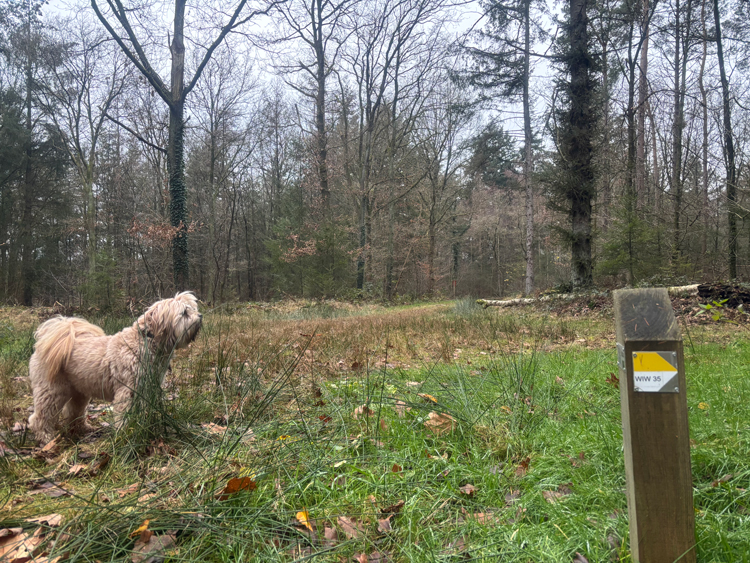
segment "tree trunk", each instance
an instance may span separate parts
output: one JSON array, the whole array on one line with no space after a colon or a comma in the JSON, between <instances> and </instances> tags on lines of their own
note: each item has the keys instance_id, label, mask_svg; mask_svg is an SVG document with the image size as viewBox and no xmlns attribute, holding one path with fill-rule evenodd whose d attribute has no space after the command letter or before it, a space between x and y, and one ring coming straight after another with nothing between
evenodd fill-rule
<instances>
[{"instance_id":1,"label":"tree trunk","mask_svg":"<svg viewBox=\"0 0 750 563\"><path fill-rule=\"evenodd\" d=\"M708 150L709 146L708 129L708 117L707 92L704 82L705 65L707 58L707 47L708 41L706 23L706 4L708 0L702 0L701 11L701 21L703 34L702 47L702 54L698 79L699 88L701 95L702 121L702 179L703 209L700 211L703 216L703 234L701 242L701 253L705 265L707 250L707 240L709 223L708 196Z\"/></svg>"},{"instance_id":2,"label":"tree trunk","mask_svg":"<svg viewBox=\"0 0 750 563\"><path fill-rule=\"evenodd\" d=\"M526 203L526 243L525 247L526 255L525 295L531 295L534 290L534 254L533 250L534 228L533 190L531 179L532 165L532 141L533 143L531 124L529 87L530 75L530 0L525 0L523 5L524 11L524 64L523 89L524 143L524 183Z\"/></svg>"},{"instance_id":3,"label":"tree trunk","mask_svg":"<svg viewBox=\"0 0 750 563\"><path fill-rule=\"evenodd\" d=\"M736 186L736 169L731 116L731 103L729 85L725 69L721 24L718 0L714 0L713 8L716 31L717 53L722 90L723 124L723 143L726 172L726 180L728 227L729 246L728 251L729 278L733 280L737 278L737 233L736 210L737 193Z\"/></svg>"},{"instance_id":4,"label":"tree trunk","mask_svg":"<svg viewBox=\"0 0 750 563\"><path fill-rule=\"evenodd\" d=\"M365 250L367 242L367 231L366 226L367 214L367 210L369 203L367 195L363 192L360 196L359 236L359 252L357 262L357 290L364 290L365 272Z\"/></svg>"},{"instance_id":5,"label":"tree trunk","mask_svg":"<svg viewBox=\"0 0 750 563\"><path fill-rule=\"evenodd\" d=\"M636 145L636 160L635 169L637 208L642 208L646 202L647 187L646 178L646 145L645 138L646 106L648 91L647 69L648 65L648 53L650 34L650 25L649 4L648 0L643 0L642 7L642 25L641 29L642 43L640 58L638 93Z\"/></svg>"},{"instance_id":6,"label":"tree trunk","mask_svg":"<svg viewBox=\"0 0 750 563\"><path fill-rule=\"evenodd\" d=\"M680 12L680 0L676 1L675 42L675 56L674 65L675 69L674 112L672 135L672 155L673 159L671 185L674 202L674 217L673 224L674 232L672 257L674 262L681 256L681 212L683 192L682 177L682 156L683 148L682 139L684 127L684 98L685 100L689 36L691 17L692 0L688 0L686 9L685 30L684 42L681 35ZM682 41L682 54L680 51Z\"/></svg>"},{"instance_id":7,"label":"tree trunk","mask_svg":"<svg viewBox=\"0 0 750 563\"><path fill-rule=\"evenodd\" d=\"M434 265L436 249L436 226L432 211L430 215L430 220L428 228L428 259L427 268L428 272L427 287L427 293L430 297L434 294L435 286L435 274Z\"/></svg>"},{"instance_id":8,"label":"tree trunk","mask_svg":"<svg viewBox=\"0 0 750 563\"><path fill-rule=\"evenodd\" d=\"M314 39L314 47L316 58L316 83L317 88L315 100L316 112L315 120L316 128L317 164L324 218L329 219L330 203L330 192L328 180L327 157L327 136L325 119L326 87L325 51L323 40L323 12L324 4L323 0L315 0L312 10L312 24Z\"/></svg>"},{"instance_id":9,"label":"tree trunk","mask_svg":"<svg viewBox=\"0 0 750 563\"><path fill-rule=\"evenodd\" d=\"M569 29L570 52L568 54L568 67L570 78L570 107L567 139L566 156L570 159L567 195L570 204L572 273L572 283L575 288L589 287L593 284L591 233L592 203L595 194L594 175L592 160L593 152L592 142L595 123L593 100L594 85L590 75L591 57L588 48L589 39L588 28L588 0L570 0Z\"/></svg>"},{"instance_id":10,"label":"tree trunk","mask_svg":"<svg viewBox=\"0 0 750 563\"><path fill-rule=\"evenodd\" d=\"M633 283L635 279L634 262L635 262L633 242L635 225L636 191L636 135L635 79L636 56L633 52L633 46L635 22L635 15L631 14L628 30L628 54L627 58L628 70L628 97L626 114L627 132L627 151L625 191L625 215L627 238L628 269L629 283Z\"/></svg>"},{"instance_id":11,"label":"tree trunk","mask_svg":"<svg viewBox=\"0 0 750 563\"><path fill-rule=\"evenodd\" d=\"M184 39L184 17L186 0L175 0L174 38L170 48L172 57L171 70L171 87L172 103L170 108L169 135L167 153L170 196L170 218L172 227L177 229L173 242L174 283L178 291L189 289L189 265L187 219L187 197L184 172L184 61L185 56Z\"/></svg>"},{"instance_id":12,"label":"tree trunk","mask_svg":"<svg viewBox=\"0 0 750 563\"><path fill-rule=\"evenodd\" d=\"M32 91L33 75L31 56L31 24L29 23L29 29L27 41L27 58L25 71L26 89L25 108L26 112L25 131L26 136L24 154L23 193L23 207L21 223L19 231L21 246L21 283L20 302L26 306L31 306L33 299L33 287L35 276L33 245L33 219L34 185L32 161L33 153Z\"/></svg>"}]
</instances>

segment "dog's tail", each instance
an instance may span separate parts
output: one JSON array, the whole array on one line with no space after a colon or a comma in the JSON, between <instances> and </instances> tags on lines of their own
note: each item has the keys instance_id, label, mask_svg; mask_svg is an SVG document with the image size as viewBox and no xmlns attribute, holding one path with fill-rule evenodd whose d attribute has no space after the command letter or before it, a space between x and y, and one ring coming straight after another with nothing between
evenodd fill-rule
<instances>
[{"instance_id":1,"label":"dog's tail","mask_svg":"<svg viewBox=\"0 0 750 563\"><path fill-rule=\"evenodd\" d=\"M96 337L106 335L102 329L80 318L58 316L50 319L41 324L35 333L36 342L34 348L39 360L45 366L45 370L49 379L55 379L65 367L70 356L76 339L83 337Z\"/></svg>"}]
</instances>

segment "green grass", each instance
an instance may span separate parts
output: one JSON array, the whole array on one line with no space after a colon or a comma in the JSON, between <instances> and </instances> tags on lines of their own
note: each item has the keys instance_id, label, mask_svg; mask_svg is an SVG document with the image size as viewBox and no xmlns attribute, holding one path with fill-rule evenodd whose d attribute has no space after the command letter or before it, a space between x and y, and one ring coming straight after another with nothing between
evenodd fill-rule
<instances>
[{"instance_id":1,"label":"green grass","mask_svg":"<svg viewBox=\"0 0 750 563\"><path fill-rule=\"evenodd\" d=\"M329 362L345 353L331 340L317 345L307 328L293 327L304 336L284 339L267 326L228 314L207 315L207 326L192 352L180 356L164 390L165 402L143 407L157 409L168 435L154 434L152 425L138 426L138 416L126 431L77 444L70 443L52 460L10 455L0 458L0 528L20 525L33 532L26 518L52 512L63 514L65 539L51 552L75 561L129 561L135 540L129 535L147 519L156 535L171 534L177 539L166 561L340 561L380 552L393 561L455 561L572 562L578 552L592 562L630 561L618 389L606 380L616 370L614 345L585 349L578 340L606 342L611 320L560 318L528 311L484 311L468 301L376 325L378 329L345 338L360 347L355 364L346 356L345 371L333 372ZM685 348L699 562L747 561L750 548L750 347L744 335L710 328L691 331L693 345ZM98 476L68 476L68 469L76 463L93 464L86 454L109 453L110 463ZM51 479L74 493L56 499L27 493L33 479ZM450 431L435 435L428 427L431 412L448 414L456 420ZM255 488L221 496L230 478L250 477ZM274 342L266 348L249 349L238 332ZM414 348L409 368L392 367L390 354L407 354ZM383 531L384 510L402 501L404 506L388 520L390 531ZM305 509L314 531L310 532L296 516ZM4 439L15 448L27 445L17 434ZM425 341L402 337L407 330L422 331ZM118 494L132 483L141 487L137 493ZM361 529L347 536L347 518ZM337 530L337 540L325 540L325 529Z\"/></svg>"}]
</instances>

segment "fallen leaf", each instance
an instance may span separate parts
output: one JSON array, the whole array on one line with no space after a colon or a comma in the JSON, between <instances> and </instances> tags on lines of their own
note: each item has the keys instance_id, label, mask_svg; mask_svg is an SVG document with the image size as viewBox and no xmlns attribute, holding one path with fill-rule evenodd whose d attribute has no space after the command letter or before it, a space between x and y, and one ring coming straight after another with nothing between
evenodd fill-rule
<instances>
[{"instance_id":1,"label":"fallen leaf","mask_svg":"<svg viewBox=\"0 0 750 563\"><path fill-rule=\"evenodd\" d=\"M518 466L515 471L515 476L518 478L523 478L527 473L529 468L530 462L530 457L526 457Z\"/></svg>"},{"instance_id":2,"label":"fallen leaf","mask_svg":"<svg viewBox=\"0 0 750 563\"><path fill-rule=\"evenodd\" d=\"M52 498L56 498L71 495L70 491L63 489L56 484L48 481L47 481L27 492L31 495L43 493Z\"/></svg>"},{"instance_id":3,"label":"fallen leaf","mask_svg":"<svg viewBox=\"0 0 750 563\"><path fill-rule=\"evenodd\" d=\"M430 401L434 403L437 403L438 401L434 396L424 393L420 393L417 395L427 401Z\"/></svg>"},{"instance_id":4,"label":"fallen leaf","mask_svg":"<svg viewBox=\"0 0 750 563\"><path fill-rule=\"evenodd\" d=\"M0 530L0 560L9 563L24 563L34 561L33 554L44 540L43 533L41 528L37 529L32 536L23 532L22 528L14 528L8 529Z\"/></svg>"},{"instance_id":5,"label":"fallen leaf","mask_svg":"<svg viewBox=\"0 0 750 563\"><path fill-rule=\"evenodd\" d=\"M392 472L395 473L399 473L402 471L402 467L399 465L394 463L391 469Z\"/></svg>"},{"instance_id":6,"label":"fallen leaf","mask_svg":"<svg viewBox=\"0 0 750 563\"><path fill-rule=\"evenodd\" d=\"M559 498L566 496L558 491L551 491L547 490L542 492L544 499L551 504L555 504Z\"/></svg>"},{"instance_id":7,"label":"fallen leaf","mask_svg":"<svg viewBox=\"0 0 750 563\"><path fill-rule=\"evenodd\" d=\"M309 513L303 507L303 510L296 513L296 518L298 522L307 528L311 532L313 532L313 528L310 522L309 517Z\"/></svg>"},{"instance_id":8,"label":"fallen leaf","mask_svg":"<svg viewBox=\"0 0 750 563\"><path fill-rule=\"evenodd\" d=\"M213 423L205 423L201 424L201 427L208 432L212 434L219 435L223 435L227 432L227 427L221 426L212 422Z\"/></svg>"},{"instance_id":9,"label":"fallen leaf","mask_svg":"<svg viewBox=\"0 0 750 563\"><path fill-rule=\"evenodd\" d=\"M387 533L392 531L390 519L393 517L393 513L386 518L378 520L378 532L383 533Z\"/></svg>"},{"instance_id":10,"label":"fallen leaf","mask_svg":"<svg viewBox=\"0 0 750 563\"><path fill-rule=\"evenodd\" d=\"M499 520L495 514L490 512L486 513L473 513L469 514L464 512L467 518L468 519L472 519L481 524L494 524Z\"/></svg>"},{"instance_id":11,"label":"fallen leaf","mask_svg":"<svg viewBox=\"0 0 750 563\"><path fill-rule=\"evenodd\" d=\"M127 495L136 492L140 489L140 483L134 483L128 487L116 490L115 492L118 494L119 498L122 498Z\"/></svg>"},{"instance_id":12,"label":"fallen leaf","mask_svg":"<svg viewBox=\"0 0 750 563\"><path fill-rule=\"evenodd\" d=\"M580 467L584 465L585 461L585 454L583 451L578 454L578 458L577 459L572 457L570 459L573 466L574 467Z\"/></svg>"},{"instance_id":13,"label":"fallen leaf","mask_svg":"<svg viewBox=\"0 0 750 563\"><path fill-rule=\"evenodd\" d=\"M380 427L384 432L388 430L388 426L385 420L384 419L380 419Z\"/></svg>"},{"instance_id":14,"label":"fallen leaf","mask_svg":"<svg viewBox=\"0 0 750 563\"><path fill-rule=\"evenodd\" d=\"M26 519L25 521L32 523L43 524L49 527L57 527L61 524L62 520L62 515L55 513L49 515Z\"/></svg>"},{"instance_id":15,"label":"fallen leaf","mask_svg":"<svg viewBox=\"0 0 750 563\"><path fill-rule=\"evenodd\" d=\"M394 504L381 510L381 514L387 514L391 513L394 514L398 514L401 510L405 504L405 500L399 500Z\"/></svg>"},{"instance_id":16,"label":"fallen leaf","mask_svg":"<svg viewBox=\"0 0 750 563\"><path fill-rule=\"evenodd\" d=\"M61 438L58 436L46 444L41 448L37 450L33 454L35 458L40 459L47 459L55 457L59 454L60 446L58 442Z\"/></svg>"},{"instance_id":17,"label":"fallen leaf","mask_svg":"<svg viewBox=\"0 0 750 563\"><path fill-rule=\"evenodd\" d=\"M565 382L561 377L557 376L555 378L555 383L561 385L561 386L565 386Z\"/></svg>"},{"instance_id":18,"label":"fallen leaf","mask_svg":"<svg viewBox=\"0 0 750 563\"><path fill-rule=\"evenodd\" d=\"M155 535L151 535L147 538L139 538L135 543L131 557L131 563L144 563L147 561L161 561L162 558L153 557L174 546L175 544L175 536L168 534L159 536Z\"/></svg>"},{"instance_id":19,"label":"fallen leaf","mask_svg":"<svg viewBox=\"0 0 750 563\"><path fill-rule=\"evenodd\" d=\"M700 402L698 405L698 408L702 410L707 410L710 408L709 404L704 402Z\"/></svg>"},{"instance_id":20,"label":"fallen leaf","mask_svg":"<svg viewBox=\"0 0 750 563\"><path fill-rule=\"evenodd\" d=\"M588 559L584 556L578 552L576 552L576 554L572 561L574 562L572 563L589 563Z\"/></svg>"},{"instance_id":21,"label":"fallen leaf","mask_svg":"<svg viewBox=\"0 0 750 563\"><path fill-rule=\"evenodd\" d=\"M417 387L422 385L422 382L418 382L411 381L407 382L406 381L406 386L411 387Z\"/></svg>"},{"instance_id":22,"label":"fallen leaf","mask_svg":"<svg viewBox=\"0 0 750 563\"><path fill-rule=\"evenodd\" d=\"M148 530L148 528L150 521L149 519L146 519L137 529L132 532L131 531L130 537L133 538Z\"/></svg>"},{"instance_id":23,"label":"fallen leaf","mask_svg":"<svg viewBox=\"0 0 750 563\"><path fill-rule=\"evenodd\" d=\"M712 482L712 487L716 487L720 484L725 483L729 481L733 478L733 474L727 474L721 478Z\"/></svg>"},{"instance_id":24,"label":"fallen leaf","mask_svg":"<svg viewBox=\"0 0 750 563\"><path fill-rule=\"evenodd\" d=\"M610 373L609 377L605 379L605 382L613 386L614 387L619 388L619 378L614 373Z\"/></svg>"},{"instance_id":25,"label":"fallen leaf","mask_svg":"<svg viewBox=\"0 0 750 563\"><path fill-rule=\"evenodd\" d=\"M230 479L222 492L216 498L221 501L226 500L231 495L243 490L255 490L257 487L257 483L249 477L243 477L241 478L234 478Z\"/></svg>"},{"instance_id":26,"label":"fallen leaf","mask_svg":"<svg viewBox=\"0 0 750 563\"><path fill-rule=\"evenodd\" d=\"M97 459L95 463L93 463L88 473L92 476L95 476L104 469L106 468L109 463L111 458L109 454L105 452L102 452L97 455Z\"/></svg>"},{"instance_id":27,"label":"fallen leaf","mask_svg":"<svg viewBox=\"0 0 750 563\"><path fill-rule=\"evenodd\" d=\"M466 485L459 487L459 489L462 493L467 495L468 496L473 496L476 490L476 486L475 488L472 484L466 484Z\"/></svg>"},{"instance_id":28,"label":"fallen leaf","mask_svg":"<svg viewBox=\"0 0 750 563\"><path fill-rule=\"evenodd\" d=\"M357 526L357 524L349 518L345 516L340 516L337 518L337 522L346 536L350 539L357 539L363 534L363 530Z\"/></svg>"},{"instance_id":29,"label":"fallen leaf","mask_svg":"<svg viewBox=\"0 0 750 563\"><path fill-rule=\"evenodd\" d=\"M428 414L429 419L424 424L433 434L440 435L451 432L455 428L456 420L450 415L443 413L438 413L433 411Z\"/></svg>"},{"instance_id":30,"label":"fallen leaf","mask_svg":"<svg viewBox=\"0 0 750 563\"><path fill-rule=\"evenodd\" d=\"M398 400L396 403L394 408L399 418L404 418L407 410L407 405L404 401Z\"/></svg>"},{"instance_id":31,"label":"fallen leaf","mask_svg":"<svg viewBox=\"0 0 750 563\"><path fill-rule=\"evenodd\" d=\"M60 438L61 437L57 436L40 449L40 452L47 453L53 452L53 451L57 449L58 445L58 442Z\"/></svg>"},{"instance_id":32,"label":"fallen leaf","mask_svg":"<svg viewBox=\"0 0 750 563\"><path fill-rule=\"evenodd\" d=\"M74 464L74 465L70 467L68 471L68 475L72 476L76 476L88 467L84 464Z\"/></svg>"},{"instance_id":33,"label":"fallen leaf","mask_svg":"<svg viewBox=\"0 0 750 563\"><path fill-rule=\"evenodd\" d=\"M354 410L353 415L353 419L359 419L360 417L364 417L373 415L374 413L369 407L369 406L365 404L358 407Z\"/></svg>"},{"instance_id":34,"label":"fallen leaf","mask_svg":"<svg viewBox=\"0 0 750 563\"><path fill-rule=\"evenodd\" d=\"M329 527L324 527L324 533L325 543L327 547L332 547L336 545L338 541L338 533L336 529Z\"/></svg>"},{"instance_id":35,"label":"fallen leaf","mask_svg":"<svg viewBox=\"0 0 750 563\"><path fill-rule=\"evenodd\" d=\"M573 494L572 484L571 482L559 485L557 490L564 495L569 495Z\"/></svg>"},{"instance_id":36,"label":"fallen leaf","mask_svg":"<svg viewBox=\"0 0 750 563\"><path fill-rule=\"evenodd\" d=\"M326 424L332 421L332 417L328 416L320 415L318 418L325 424Z\"/></svg>"},{"instance_id":37,"label":"fallen leaf","mask_svg":"<svg viewBox=\"0 0 750 563\"><path fill-rule=\"evenodd\" d=\"M5 561L14 561L17 559L20 551L22 556L28 556L30 561L30 555L27 551L25 541L31 537L27 534L23 533L23 528L8 528L0 529L0 560Z\"/></svg>"},{"instance_id":38,"label":"fallen leaf","mask_svg":"<svg viewBox=\"0 0 750 563\"><path fill-rule=\"evenodd\" d=\"M19 534L23 532L23 528L19 527L15 528L6 528L0 529L0 538L8 537L13 536Z\"/></svg>"}]
</instances>

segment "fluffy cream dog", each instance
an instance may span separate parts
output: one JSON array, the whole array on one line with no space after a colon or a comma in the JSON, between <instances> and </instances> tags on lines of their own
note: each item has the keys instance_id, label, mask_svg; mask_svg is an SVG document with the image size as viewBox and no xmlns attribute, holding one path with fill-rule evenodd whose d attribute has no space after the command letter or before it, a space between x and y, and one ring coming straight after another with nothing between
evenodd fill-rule
<instances>
[{"instance_id":1,"label":"fluffy cream dog","mask_svg":"<svg viewBox=\"0 0 750 563\"><path fill-rule=\"evenodd\" d=\"M130 404L140 376L147 371L157 371L163 381L173 350L186 346L195 339L202 324L202 316L198 311L196 297L190 292L182 292L173 297L156 302L131 326L112 336L106 336L102 329L82 319L62 316L50 319L41 324L35 334L36 342L29 366L29 372L35 411L29 418L29 427L40 441L46 443L56 436L60 412L65 427L74 434L92 429L86 424L85 411L91 398L114 401L115 420L118 425Z\"/></svg>"}]
</instances>

